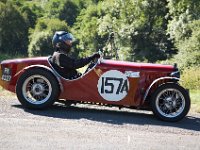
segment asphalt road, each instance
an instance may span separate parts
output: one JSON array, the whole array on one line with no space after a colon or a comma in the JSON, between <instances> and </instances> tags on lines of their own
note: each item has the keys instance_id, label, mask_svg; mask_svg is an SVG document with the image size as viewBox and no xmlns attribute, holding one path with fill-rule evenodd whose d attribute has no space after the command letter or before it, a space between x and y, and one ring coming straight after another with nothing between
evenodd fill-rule
<instances>
[{"instance_id":1,"label":"asphalt road","mask_svg":"<svg viewBox=\"0 0 200 150\"><path fill-rule=\"evenodd\" d=\"M84 105L80 104L76 106L66 107L61 104L56 104L52 107L46 110L41 111L24 109L20 104L15 97L0 96L0 150L27 149L53 150L62 149L110 149L117 150L115 149L125 150L132 149L161 150L175 150L179 149L184 150L200 150L200 114L194 113L189 113L188 116L179 122L174 123L162 122L154 117L151 112L145 111L140 111L125 109L112 108L96 106Z\"/></svg>"}]
</instances>

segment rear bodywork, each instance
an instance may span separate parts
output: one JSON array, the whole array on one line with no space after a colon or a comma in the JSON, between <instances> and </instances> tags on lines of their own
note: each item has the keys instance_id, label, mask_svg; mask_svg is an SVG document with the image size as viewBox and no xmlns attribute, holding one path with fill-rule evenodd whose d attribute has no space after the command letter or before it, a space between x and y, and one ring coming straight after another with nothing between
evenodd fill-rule
<instances>
[{"instance_id":1,"label":"rear bodywork","mask_svg":"<svg viewBox=\"0 0 200 150\"><path fill-rule=\"evenodd\" d=\"M98 63L89 71L78 79L70 80L64 78L60 76L58 72L56 72L48 60L48 57L39 57L37 58L32 58L20 59L8 60L1 62L0 69L0 85L4 88L10 91L15 93L16 87L17 82L20 76L26 71L31 71L32 68L42 68L47 70L55 76L60 86L60 92L59 99L80 101L98 103L116 105L131 107L138 107L145 106L148 102L149 96L150 98L152 92L159 86L167 82L176 82L179 77L179 73L176 66L168 65L164 65L144 63L137 63L120 61L108 60L102 60Z\"/></svg>"}]
</instances>

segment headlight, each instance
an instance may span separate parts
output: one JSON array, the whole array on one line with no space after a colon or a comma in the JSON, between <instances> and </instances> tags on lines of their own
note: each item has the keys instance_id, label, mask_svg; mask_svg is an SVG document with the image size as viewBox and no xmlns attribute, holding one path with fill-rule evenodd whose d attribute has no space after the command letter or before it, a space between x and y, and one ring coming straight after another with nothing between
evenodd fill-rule
<instances>
[{"instance_id":1,"label":"headlight","mask_svg":"<svg viewBox=\"0 0 200 150\"><path fill-rule=\"evenodd\" d=\"M176 72L173 72L169 75L172 77L180 78L180 72L178 71L174 71Z\"/></svg>"},{"instance_id":2,"label":"headlight","mask_svg":"<svg viewBox=\"0 0 200 150\"><path fill-rule=\"evenodd\" d=\"M178 68L176 62L174 65L174 72L173 72L169 75L172 77L180 78L180 72Z\"/></svg>"}]
</instances>

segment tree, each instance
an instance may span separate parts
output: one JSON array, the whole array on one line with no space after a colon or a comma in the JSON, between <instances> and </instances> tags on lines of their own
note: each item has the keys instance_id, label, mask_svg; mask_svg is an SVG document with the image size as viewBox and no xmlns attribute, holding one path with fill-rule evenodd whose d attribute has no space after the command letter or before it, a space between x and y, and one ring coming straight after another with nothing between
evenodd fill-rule
<instances>
[{"instance_id":1,"label":"tree","mask_svg":"<svg viewBox=\"0 0 200 150\"><path fill-rule=\"evenodd\" d=\"M13 4L9 2L4 3L0 2L0 51L4 53L15 54L27 54L28 38L28 30L26 22L21 13L17 10L15 6L11 5Z\"/></svg>"},{"instance_id":2,"label":"tree","mask_svg":"<svg viewBox=\"0 0 200 150\"><path fill-rule=\"evenodd\" d=\"M170 18L171 18L168 25L168 32L170 36L170 38L174 41L176 46L179 49L179 53L175 56L176 62L177 60L181 67L187 67L191 66L200 65L200 47L199 42L200 42L199 38L200 30L200 20L199 22L200 16L200 1L196 0L168 0L169 14Z\"/></svg>"},{"instance_id":3,"label":"tree","mask_svg":"<svg viewBox=\"0 0 200 150\"><path fill-rule=\"evenodd\" d=\"M32 9L27 6L23 6L21 9L22 14L25 20L28 27L30 28L34 28L37 18L37 16L33 11Z\"/></svg>"},{"instance_id":4,"label":"tree","mask_svg":"<svg viewBox=\"0 0 200 150\"><path fill-rule=\"evenodd\" d=\"M74 24L79 13L79 9L77 5L72 1L71 0L67 0L63 5L63 6L59 13L59 17L61 20L65 20L69 26L73 26L73 24Z\"/></svg>"},{"instance_id":5,"label":"tree","mask_svg":"<svg viewBox=\"0 0 200 150\"><path fill-rule=\"evenodd\" d=\"M196 20L191 23L189 23L186 27L188 31L189 33L190 31L190 36L186 37L183 39L177 42L176 43L176 44L179 49L179 53L174 57L173 61L175 61L179 63L180 68L192 67L194 66L196 67L200 67L200 20Z\"/></svg>"},{"instance_id":6,"label":"tree","mask_svg":"<svg viewBox=\"0 0 200 150\"><path fill-rule=\"evenodd\" d=\"M100 3L96 6L97 5L90 5L87 9L83 9L80 14L77 18L77 21L73 27L73 29L75 36L79 41L79 43L77 47L79 49L81 57L82 56L87 55L90 53L98 51L98 50L103 48L105 41L99 33L98 35L98 29L99 23L98 19L104 14L101 8L101 4Z\"/></svg>"},{"instance_id":7,"label":"tree","mask_svg":"<svg viewBox=\"0 0 200 150\"><path fill-rule=\"evenodd\" d=\"M153 1L136 0L131 0L123 1L117 0L112 2L110 1L106 3L109 5L103 4L108 7L106 8L110 14L105 16L100 20L102 20L100 26L103 24L104 32L108 32L111 30L118 34L118 41L120 49L126 49L129 53L128 57L124 56L129 60L134 61L145 61L154 62L158 60L162 60L172 56L171 55L176 51L173 51L173 43L169 40L167 34L166 36L167 22L168 21L165 17L168 11L166 7L167 3L166 1L152 0ZM104 27L107 21L108 27Z\"/></svg>"},{"instance_id":8,"label":"tree","mask_svg":"<svg viewBox=\"0 0 200 150\"><path fill-rule=\"evenodd\" d=\"M80 10L76 1L68 0L61 1L59 0L51 0L47 6L46 5L47 13L47 17L54 18L60 18L58 19L66 21L69 26L73 26L74 22L75 24L76 18L78 15L80 11Z\"/></svg>"},{"instance_id":9,"label":"tree","mask_svg":"<svg viewBox=\"0 0 200 150\"><path fill-rule=\"evenodd\" d=\"M35 28L32 32L29 38L30 42L28 50L29 54L29 56L41 56L50 55L53 53L54 49L52 45L52 38L56 30L57 31L69 31L69 27L67 25L64 21L60 21L59 19L39 19L35 27Z\"/></svg>"}]
</instances>

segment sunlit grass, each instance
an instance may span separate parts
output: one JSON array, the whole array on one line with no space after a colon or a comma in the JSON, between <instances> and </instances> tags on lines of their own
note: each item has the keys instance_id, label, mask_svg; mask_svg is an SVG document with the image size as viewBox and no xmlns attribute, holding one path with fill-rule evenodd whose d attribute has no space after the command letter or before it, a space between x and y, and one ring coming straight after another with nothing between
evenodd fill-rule
<instances>
[{"instance_id":1,"label":"sunlit grass","mask_svg":"<svg viewBox=\"0 0 200 150\"><path fill-rule=\"evenodd\" d=\"M15 94L6 90L4 90L0 85L0 97L5 97L9 98L10 97L14 97L15 95Z\"/></svg>"},{"instance_id":2,"label":"sunlit grass","mask_svg":"<svg viewBox=\"0 0 200 150\"><path fill-rule=\"evenodd\" d=\"M183 82L181 82L181 85L186 88L191 89L200 89L200 68L198 67L195 67L191 68L186 68L182 71L181 76L181 80L183 80Z\"/></svg>"},{"instance_id":3,"label":"sunlit grass","mask_svg":"<svg viewBox=\"0 0 200 150\"><path fill-rule=\"evenodd\" d=\"M200 90L193 90L190 92L191 102L191 111L192 111L200 113Z\"/></svg>"}]
</instances>

